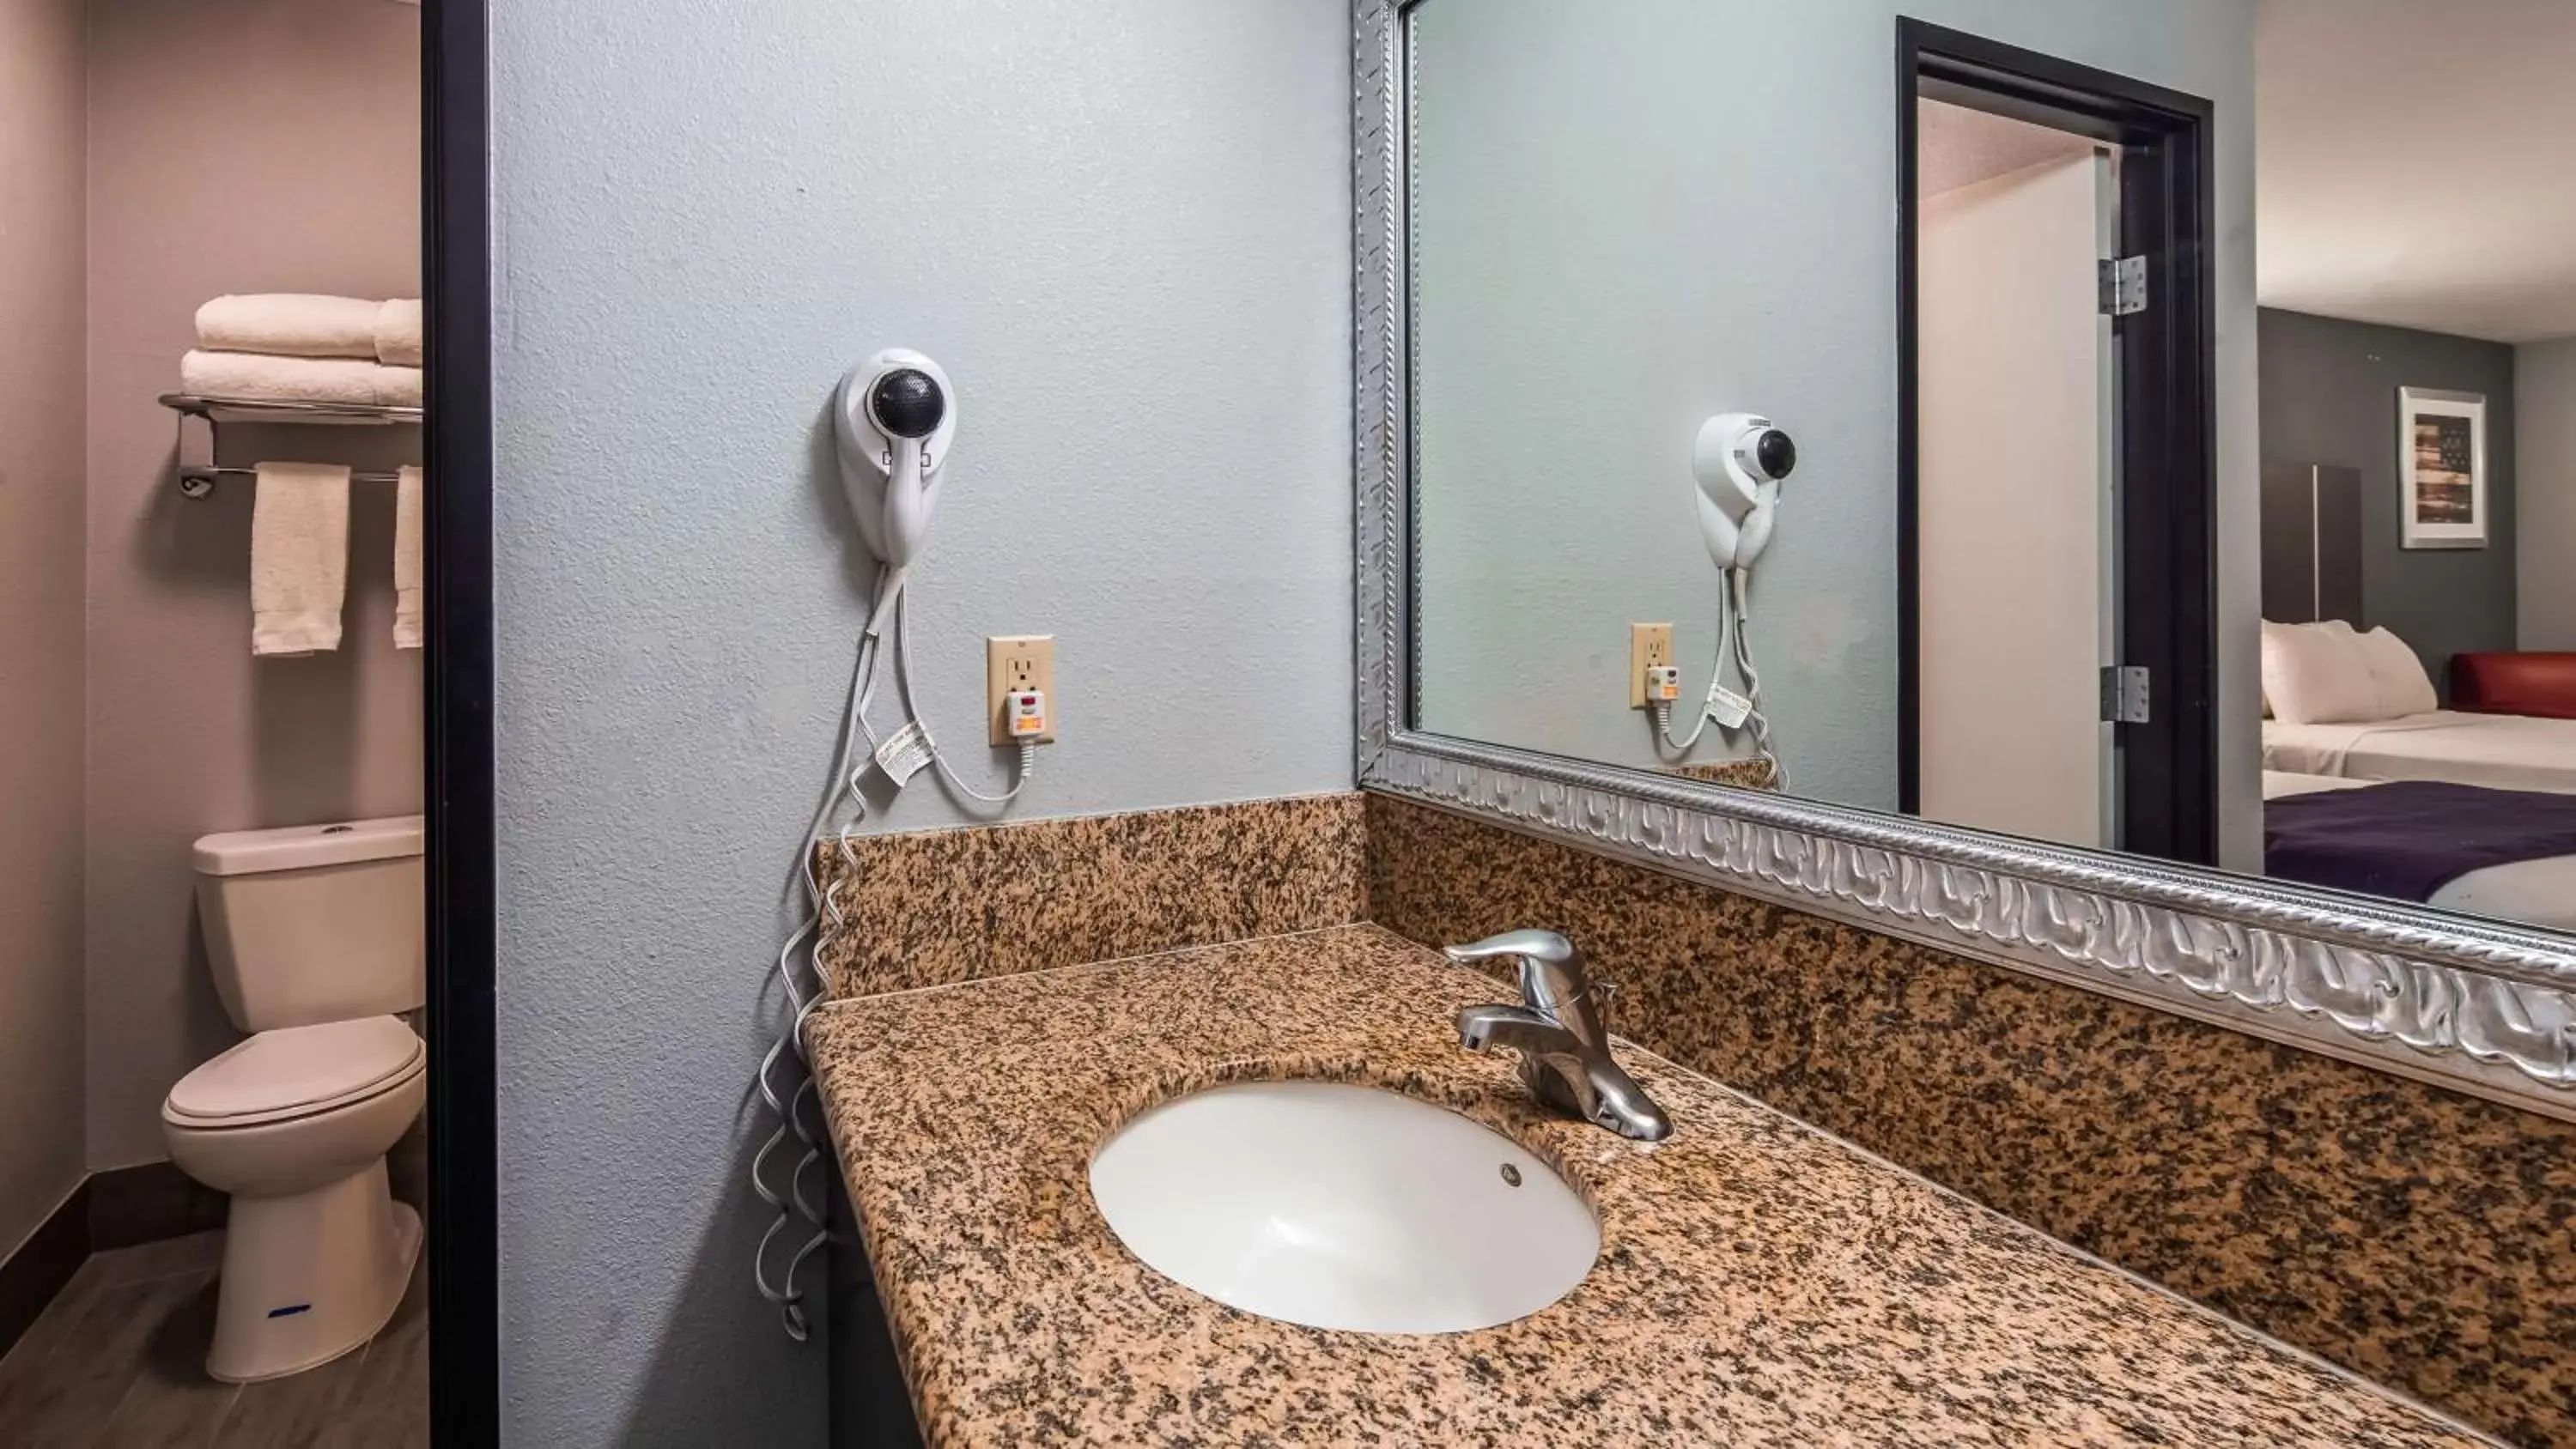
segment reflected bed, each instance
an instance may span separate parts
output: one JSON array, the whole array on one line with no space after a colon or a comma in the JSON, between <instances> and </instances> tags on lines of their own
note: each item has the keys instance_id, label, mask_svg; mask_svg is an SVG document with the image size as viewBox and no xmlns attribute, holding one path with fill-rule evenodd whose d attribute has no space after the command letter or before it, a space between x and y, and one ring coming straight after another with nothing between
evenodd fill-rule
<instances>
[{"instance_id":1,"label":"reflected bed","mask_svg":"<svg viewBox=\"0 0 2576 1449\"><path fill-rule=\"evenodd\" d=\"M2576 852L2547 853L2463 871L2426 890L2399 883L2400 878L2419 870L2420 843L2348 828L2349 821L2302 819L2297 797L2372 790L2379 782L2265 770L2263 780L2266 814L2266 873L2276 878L2417 900L2438 908L2520 921L2555 929L2576 930ZM2487 802L2418 801L2408 824L2418 836L2427 821L2457 820L2461 837L2474 841L2487 834L2498 813L2493 806L2522 804L2576 818L2576 803L2550 793L2479 791ZM2320 858L2321 840L2332 855Z\"/></svg>"},{"instance_id":2,"label":"reflected bed","mask_svg":"<svg viewBox=\"0 0 2576 1449\"><path fill-rule=\"evenodd\" d=\"M2576 720L2432 710L2373 722L2300 724L2268 719L2263 722L2263 765L2266 771L2358 781L2441 780L2508 790L2576 793Z\"/></svg>"}]
</instances>

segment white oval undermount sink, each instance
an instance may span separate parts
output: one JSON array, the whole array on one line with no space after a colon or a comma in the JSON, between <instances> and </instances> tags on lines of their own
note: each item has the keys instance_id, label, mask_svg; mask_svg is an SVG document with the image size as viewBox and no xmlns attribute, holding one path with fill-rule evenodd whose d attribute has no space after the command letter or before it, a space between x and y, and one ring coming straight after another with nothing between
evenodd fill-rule
<instances>
[{"instance_id":1,"label":"white oval undermount sink","mask_svg":"<svg viewBox=\"0 0 2576 1449\"><path fill-rule=\"evenodd\" d=\"M1094 1197L1115 1235L1149 1267L1223 1304L1266 1317L1319 1328L1410 1334L1457 1332L1513 1321L1558 1301L1589 1273L1599 1250L1599 1225L1588 1206L1553 1170L1508 1139L1446 1108L1392 1091L1321 1081L1281 1081L1216 1087L1164 1103L1133 1120L1097 1149L1089 1174Z\"/></svg>"}]
</instances>

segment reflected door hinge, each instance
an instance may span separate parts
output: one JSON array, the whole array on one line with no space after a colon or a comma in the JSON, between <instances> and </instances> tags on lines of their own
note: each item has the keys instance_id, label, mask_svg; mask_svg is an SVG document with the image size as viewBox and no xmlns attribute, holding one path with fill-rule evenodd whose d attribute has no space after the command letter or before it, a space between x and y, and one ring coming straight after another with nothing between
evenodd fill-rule
<instances>
[{"instance_id":1,"label":"reflected door hinge","mask_svg":"<svg viewBox=\"0 0 2576 1449\"><path fill-rule=\"evenodd\" d=\"M2099 265L2099 307L2104 315L2115 317L2127 316L2145 311L2148 305L2147 258L2143 255L2100 260Z\"/></svg>"},{"instance_id":2,"label":"reflected door hinge","mask_svg":"<svg viewBox=\"0 0 2576 1449\"><path fill-rule=\"evenodd\" d=\"M2146 724L2151 722L2150 671L2145 666L2105 666L2100 672L2100 718L2105 722L2124 724Z\"/></svg>"}]
</instances>

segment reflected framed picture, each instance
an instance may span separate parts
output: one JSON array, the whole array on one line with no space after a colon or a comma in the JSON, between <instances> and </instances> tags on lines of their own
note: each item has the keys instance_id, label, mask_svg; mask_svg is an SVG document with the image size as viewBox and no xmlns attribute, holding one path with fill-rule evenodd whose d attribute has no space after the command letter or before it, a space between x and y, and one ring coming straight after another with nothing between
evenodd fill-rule
<instances>
[{"instance_id":1,"label":"reflected framed picture","mask_svg":"<svg viewBox=\"0 0 2576 1449\"><path fill-rule=\"evenodd\" d=\"M2401 547L2408 549L2484 548L2488 540L2486 400L2483 394L2401 387L2399 394L2399 490L2401 509Z\"/></svg>"}]
</instances>

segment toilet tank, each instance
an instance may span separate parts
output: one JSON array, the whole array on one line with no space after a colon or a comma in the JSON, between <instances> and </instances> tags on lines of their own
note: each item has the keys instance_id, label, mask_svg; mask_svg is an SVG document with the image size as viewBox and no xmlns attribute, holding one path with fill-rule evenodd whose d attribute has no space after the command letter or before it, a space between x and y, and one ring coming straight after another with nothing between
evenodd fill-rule
<instances>
[{"instance_id":1,"label":"toilet tank","mask_svg":"<svg viewBox=\"0 0 2576 1449\"><path fill-rule=\"evenodd\" d=\"M423 816L406 816L346 823L233 832L203 837L194 843L197 895L214 982L227 1012L239 1027L251 1032L410 1012L425 1003Z\"/></svg>"}]
</instances>

